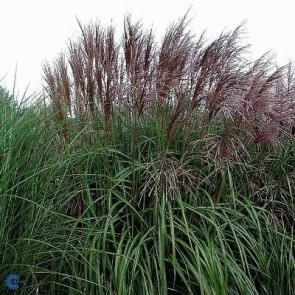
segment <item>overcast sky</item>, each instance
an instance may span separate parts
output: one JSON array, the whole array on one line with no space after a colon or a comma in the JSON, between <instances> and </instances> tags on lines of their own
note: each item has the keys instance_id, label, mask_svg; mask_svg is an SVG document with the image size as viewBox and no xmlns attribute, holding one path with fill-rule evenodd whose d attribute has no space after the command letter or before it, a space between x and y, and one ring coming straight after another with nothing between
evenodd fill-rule
<instances>
[{"instance_id":1,"label":"overcast sky","mask_svg":"<svg viewBox=\"0 0 295 295\"><path fill-rule=\"evenodd\" d=\"M12 90L16 66L17 70L16 88L22 93L30 82L29 93L41 89L42 77L41 65L46 59L50 61L55 58L58 53L66 48L66 43L69 38L77 36L79 32L76 17L84 24L91 20L98 21L105 25L112 23L120 31L123 26L123 17L129 12L134 20L141 20L145 28L154 27L157 36L163 36L168 25L172 22L183 16L191 5L189 16L193 18L190 27L195 34L199 34L202 30L206 29L208 38L215 38L224 30L232 30L246 19L247 37L246 42L252 44L251 50L254 59L271 49L276 56L278 64L282 65L291 60L295 60L295 0L169 0L151 0L147 1L137 0L50 0L10 0L1 2L0 33L1 42L0 53L0 78L7 77L0 83Z\"/></svg>"}]
</instances>

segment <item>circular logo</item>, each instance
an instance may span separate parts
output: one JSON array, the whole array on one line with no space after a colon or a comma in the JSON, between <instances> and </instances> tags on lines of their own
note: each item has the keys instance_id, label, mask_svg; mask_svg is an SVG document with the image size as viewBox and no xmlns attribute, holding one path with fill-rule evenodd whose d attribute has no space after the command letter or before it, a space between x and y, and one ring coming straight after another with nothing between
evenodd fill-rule
<instances>
[{"instance_id":1,"label":"circular logo","mask_svg":"<svg viewBox=\"0 0 295 295\"><path fill-rule=\"evenodd\" d=\"M5 282L7 287L9 288L7 289L13 290L17 290L19 287L19 275L12 273L14 274L9 274L6 278Z\"/></svg>"}]
</instances>

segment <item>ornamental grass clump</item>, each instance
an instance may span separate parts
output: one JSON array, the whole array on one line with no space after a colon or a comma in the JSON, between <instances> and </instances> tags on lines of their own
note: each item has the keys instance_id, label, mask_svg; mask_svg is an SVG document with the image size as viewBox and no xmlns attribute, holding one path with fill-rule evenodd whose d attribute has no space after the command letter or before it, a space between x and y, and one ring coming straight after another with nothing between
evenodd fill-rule
<instances>
[{"instance_id":1,"label":"ornamental grass clump","mask_svg":"<svg viewBox=\"0 0 295 295\"><path fill-rule=\"evenodd\" d=\"M140 22L133 22L130 16L125 17L122 38L117 41L114 28L90 22L87 26L79 22L81 36L69 42L67 49L52 62L44 63L44 80L49 99L43 98L28 107L18 106L9 94L0 92L0 100L3 107L0 116L0 159L1 163L0 184L0 271L5 275L13 272L26 277L27 283L19 290L23 294L171 294L289 294L295 293L294 224L295 147L294 142L294 69L292 63L278 68L269 53L254 61L249 60L249 45L243 44L244 24L229 32L224 32L209 43L204 33L198 38L189 30L189 22L186 15L168 28L161 42L156 42L153 30L145 30ZM7 291L0 285L1 294Z\"/></svg>"}]
</instances>

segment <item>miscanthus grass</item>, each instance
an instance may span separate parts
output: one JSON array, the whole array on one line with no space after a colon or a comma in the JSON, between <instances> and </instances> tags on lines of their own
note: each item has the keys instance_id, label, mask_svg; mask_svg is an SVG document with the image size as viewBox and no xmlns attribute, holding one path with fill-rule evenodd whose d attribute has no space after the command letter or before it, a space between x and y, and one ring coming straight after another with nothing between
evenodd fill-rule
<instances>
[{"instance_id":1,"label":"miscanthus grass","mask_svg":"<svg viewBox=\"0 0 295 295\"><path fill-rule=\"evenodd\" d=\"M97 24L81 25L81 38L69 43L68 53L60 55L52 65L45 63L44 68L46 87L50 100L49 104L42 99L28 105L19 104L2 88L0 92L0 221L0 254L1 294L9 294L3 280L9 273L17 273L27 283L19 285L18 294L221 294L295 294L294 225L295 146L294 141L294 74L292 64L277 68L267 54L253 63L244 57L247 46L240 45L243 25L231 32L222 34L208 45L203 36L195 38L187 29L186 17L169 27L160 45L155 44L152 31L144 32L140 23L133 24L127 16L121 43L115 40L114 27L104 28Z\"/></svg>"}]
</instances>

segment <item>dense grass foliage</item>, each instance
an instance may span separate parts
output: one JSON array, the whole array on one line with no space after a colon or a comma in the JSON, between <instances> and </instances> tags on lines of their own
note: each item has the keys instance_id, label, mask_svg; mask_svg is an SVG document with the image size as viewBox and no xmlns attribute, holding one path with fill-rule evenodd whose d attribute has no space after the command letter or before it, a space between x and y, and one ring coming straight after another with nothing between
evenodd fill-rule
<instances>
[{"instance_id":1,"label":"dense grass foliage","mask_svg":"<svg viewBox=\"0 0 295 295\"><path fill-rule=\"evenodd\" d=\"M115 42L113 28L105 30L96 25L81 26L82 38L69 44L69 56L61 55L51 67L48 63L44 68L51 103L45 107L42 100L27 107L16 104L6 91L1 90L0 137L0 252L1 294L9 294L3 280L10 273L17 273L28 282L18 290L20 294L168 294L295 294L294 223L295 146L292 132L294 83L291 65L271 71L270 61L264 57L252 63L246 61L241 55L245 47L238 45L241 27L231 33L224 34L207 46L202 38L195 42L193 37L186 31L185 18L168 30L159 49L153 42L152 33L143 34L140 24L133 25L128 17L125 22L122 51Z\"/></svg>"}]
</instances>

